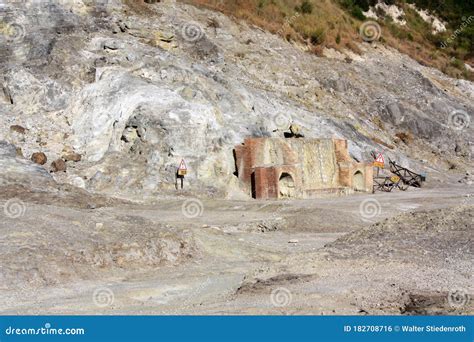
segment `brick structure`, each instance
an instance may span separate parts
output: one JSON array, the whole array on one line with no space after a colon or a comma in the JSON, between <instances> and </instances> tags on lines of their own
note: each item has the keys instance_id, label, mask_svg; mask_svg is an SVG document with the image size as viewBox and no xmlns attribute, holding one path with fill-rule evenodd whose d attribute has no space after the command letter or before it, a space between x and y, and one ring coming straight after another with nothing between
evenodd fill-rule
<instances>
[{"instance_id":1,"label":"brick structure","mask_svg":"<svg viewBox=\"0 0 474 342\"><path fill-rule=\"evenodd\" d=\"M348 153L347 140L331 139L320 139L248 138L240 145L234 149L237 173L243 187L252 197L260 199L295 198L307 198L317 196L323 193L332 193L357 191L372 192L373 174L372 164L353 162Z\"/></svg>"}]
</instances>

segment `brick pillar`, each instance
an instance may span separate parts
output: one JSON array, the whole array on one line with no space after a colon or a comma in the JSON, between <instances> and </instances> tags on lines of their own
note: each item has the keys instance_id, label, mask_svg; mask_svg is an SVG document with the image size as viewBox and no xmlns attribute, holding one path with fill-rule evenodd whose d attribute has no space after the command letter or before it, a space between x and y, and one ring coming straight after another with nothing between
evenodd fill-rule
<instances>
[{"instance_id":1,"label":"brick pillar","mask_svg":"<svg viewBox=\"0 0 474 342\"><path fill-rule=\"evenodd\" d=\"M268 168L267 174L268 184L267 183L268 189L268 198L275 199L277 199L279 194L279 187L278 189L279 180L278 176L279 174L278 170L276 168L272 167L273 168Z\"/></svg>"},{"instance_id":2,"label":"brick pillar","mask_svg":"<svg viewBox=\"0 0 474 342\"><path fill-rule=\"evenodd\" d=\"M256 167L254 173L255 171L255 194L257 199L274 199L278 198L278 187L277 170L272 167Z\"/></svg>"},{"instance_id":3,"label":"brick pillar","mask_svg":"<svg viewBox=\"0 0 474 342\"><path fill-rule=\"evenodd\" d=\"M262 139L254 138L247 138L244 142L244 151L242 155L242 163L243 167L242 174L241 178L245 183L250 184L251 180L251 175L254 167L257 166L256 163L258 153L261 153ZM240 176L240 170L239 172L239 178Z\"/></svg>"},{"instance_id":4,"label":"brick pillar","mask_svg":"<svg viewBox=\"0 0 474 342\"><path fill-rule=\"evenodd\" d=\"M342 163L338 163L339 171L339 177L338 182L340 186L347 187L352 187L352 168L350 163L344 162Z\"/></svg>"},{"instance_id":5,"label":"brick pillar","mask_svg":"<svg viewBox=\"0 0 474 342\"><path fill-rule=\"evenodd\" d=\"M371 164L365 166L365 187L367 192L372 192L373 190L373 167Z\"/></svg>"},{"instance_id":6,"label":"brick pillar","mask_svg":"<svg viewBox=\"0 0 474 342\"><path fill-rule=\"evenodd\" d=\"M333 141L336 157L337 162L340 162L351 161L351 159L348 152L348 144L347 140L339 139L333 139Z\"/></svg>"}]
</instances>

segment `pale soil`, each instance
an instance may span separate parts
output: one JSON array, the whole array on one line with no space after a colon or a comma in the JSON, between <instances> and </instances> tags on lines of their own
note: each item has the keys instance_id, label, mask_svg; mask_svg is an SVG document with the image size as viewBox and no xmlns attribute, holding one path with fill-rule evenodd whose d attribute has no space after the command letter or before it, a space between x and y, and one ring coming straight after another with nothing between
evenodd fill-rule
<instances>
[{"instance_id":1,"label":"pale soil","mask_svg":"<svg viewBox=\"0 0 474 342\"><path fill-rule=\"evenodd\" d=\"M0 225L0 305L2 314L360 314L473 313L472 301L460 307L450 306L446 299L449 291L460 289L472 296L473 214L472 188L458 186L436 189L411 189L407 192L280 202L258 201L203 200L203 215L194 219L184 217L181 207L186 198L162 199L150 204L127 203L123 201L98 200L83 193L82 201L74 197L74 206L65 195L47 201L38 195L33 203L25 201L26 211L22 217L13 219L3 215ZM359 205L368 198L376 199L381 205L381 214L372 219L376 224L364 221L359 213ZM114 301L105 299L107 306L99 307L94 303L93 293L105 288L113 292ZM85 203L99 202L96 209L87 209Z\"/></svg>"}]
</instances>

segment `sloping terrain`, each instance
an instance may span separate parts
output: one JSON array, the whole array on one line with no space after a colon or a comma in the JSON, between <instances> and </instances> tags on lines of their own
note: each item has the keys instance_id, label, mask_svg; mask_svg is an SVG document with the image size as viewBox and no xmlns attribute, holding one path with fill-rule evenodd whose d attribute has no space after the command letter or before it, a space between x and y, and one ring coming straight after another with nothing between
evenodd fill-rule
<instances>
[{"instance_id":1,"label":"sloping terrain","mask_svg":"<svg viewBox=\"0 0 474 342\"><path fill-rule=\"evenodd\" d=\"M474 5L470 2L463 2L452 0L331 0L327 1L309 0L245 0L231 1L209 0L183 0L186 2L220 11L228 15L239 18L277 34L286 40L303 43L309 51L322 55L325 47L335 49L343 53L348 50L360 53L359 43L365 40L386 44L409 56L424 65L435 67L454 77L473 79L474 33L472 26L474 19Z\"/></svg>"},{"instance_id":2,"label":"sloping terrain","mask_svg":"<svg viewBox=\"0 0 474 342\"><path fill-rule=\"evenodd\" d=\"M282 40L279 36L224 14L173 1L111 1L95 2L79 1L4 3L0 6L0 219L0 305L3 313L237 314L284 314L471 313L472 277L472 118L474 87L470 81L453 79L383 45L359 43L360 53L324 49L324 58L308 52L304 44ZM427 187L400 192L292 201L254 201L241 191L235 175L234 147L249 136L282 136L292 122L301 126L305 137L348 138L351 157L359 161L371 161L371 151L380 151L401 164L428 175ZM189 170L183 191L175 191L175 169L183 157ZM361 208L367 199L380 205L373 220L367 221Z\"/></svg>"},{"instance_id":3,"label":"sloping terrain","mask_svg":"<svg viewBox=\"0 0 474 342\"><path fill-rule=\"evenodd\" d=\"M333 51L333 58L322 58L307 53L271 34L232 20L221 14L170 1L150 5L142 4L140 10L110 2L107 7L84 3L7 5L2 10L4 21L19 23L23 29L21 36L2 42L0 61L3 73L0 130L3 139L15 144L27 159L34 152L45 152L49 163L73 151L83 158L78 162L68 162L68 171L54 174L59 181L81 186L93 191L140 196L174 191L176 165L185 157L189 167L188 190L219 196L235 193L237 187L232 149L247 136L281 136L291 122L300 124L308 137L342 137L350 140L350 152L355 159L370 161L371 150L385 150L387 155L414 169L427 170L435 177L449 168L461 173L466 167L472 152L470 142L473 87L470 82L450 79L434 69L426 68L393 50L361 44L364 53L349 60Z\"/></svg>"},{"instance_id":4,"label":"sloping terrain","mask_svg":"<svg viewBox=\"0 0 474 342\"><path fill-rule=\"evenodd\" d=\"M152 204L117 204L95 209L70 208L56 204L47 205L25 202L24 213L13 216L12 203L0 203L11 211L0 223L0 305L2 313L47 314L295 314L473 314L472 257L472 193L459 187L405 192L399 205L391 194L366 195L350 198L319 199L289 202L205 200L202 215L195 218L186 217L181 208L186 199L160 200ZM378 199L382 209L373 226L362 218L358 207L368 199Z\"/></svg>"}]
</instances>

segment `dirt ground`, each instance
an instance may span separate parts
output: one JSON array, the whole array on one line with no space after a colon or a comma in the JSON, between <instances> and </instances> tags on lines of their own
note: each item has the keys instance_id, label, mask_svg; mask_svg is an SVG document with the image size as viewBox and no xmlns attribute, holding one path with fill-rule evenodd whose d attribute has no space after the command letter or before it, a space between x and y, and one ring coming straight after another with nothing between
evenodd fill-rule
<instances>
[{"instance_id":1,"label":"dirt ground","mask_svg":"<svg viewBox=\"0 0 474 342\"><path fill-rule=\"evenodd\" d=\"M473 314L473 223L474 211L472 187L455 185L450 187L414 189L404 192L369 194L342 197L287 201L241 201L182 198L164 198L145 203L133 203L120 200L110 200L66 191L32 195L15 189L16 198L6 191L1 195L0 252L0 314L304 314Z\"/></svg>"}]
</instances>

